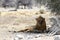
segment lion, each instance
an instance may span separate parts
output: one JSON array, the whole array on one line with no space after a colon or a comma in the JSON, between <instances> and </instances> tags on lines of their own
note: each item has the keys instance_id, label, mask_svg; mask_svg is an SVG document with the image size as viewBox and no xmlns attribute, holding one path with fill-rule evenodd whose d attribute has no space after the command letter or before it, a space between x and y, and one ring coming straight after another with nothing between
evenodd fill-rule
<instances>
[{"instance_id":1,"label":"lion","mask_svg":"<svg viewBox=\"0 0 60 40\"><path fill-rule=\"evenodd\" d=\"M44 32L46 29L46 25L45 18L44 18L41 16L40 16L37 18L36 19L37 22L36 25L28 27L26 27L26 29L18 31L21 32L34 32L32 31L36 30L40 32Z\"/></svg>"},{"instance_id":2,"label":"lion","mask_svg":"<svg viewBox=\"0 0 60 40\"><path fill-rule=\"evenodd\" d=\"M45 18L44 18L41 16L40 16L37 18L36 19L37 22L35 28L36 26L35 30L36 28L39 32L40 31L44 32L46 29L46 25Z\"/></svg>"}]
</instances>

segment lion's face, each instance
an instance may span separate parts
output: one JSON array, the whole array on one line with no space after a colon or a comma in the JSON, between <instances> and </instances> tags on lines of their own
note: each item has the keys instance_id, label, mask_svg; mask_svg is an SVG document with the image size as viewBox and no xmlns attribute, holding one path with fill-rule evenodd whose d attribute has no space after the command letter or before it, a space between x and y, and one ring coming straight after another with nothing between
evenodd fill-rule
<instances>
[{"instance_id":1,"label":"lion's face","mask_svg":"<svg viewBox=\"0 0 60 40\"><path fill-rule=\"evenodd\" d=\"M40 16L37 18L36 19L37 23L41 25L42 25L45 20L46 19Z\"/></svg>"}]
</instances>

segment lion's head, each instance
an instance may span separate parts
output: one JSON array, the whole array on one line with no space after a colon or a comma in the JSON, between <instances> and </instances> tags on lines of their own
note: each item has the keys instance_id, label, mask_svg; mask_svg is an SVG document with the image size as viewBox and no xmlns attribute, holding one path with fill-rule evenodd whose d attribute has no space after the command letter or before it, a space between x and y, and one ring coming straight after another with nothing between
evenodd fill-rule
<instances>
[{"instance_id":1,"label":"lion's head","mask_svg":"<svg viewBox=\"0 0 60 40\"><path fill-rule=\"evenodd\" d=\"M37 17L39 18L36 18L37 23L41 25L42 25L45 20L46 19L41 16Z\"/></svg>"},{"instance_id":2,"label":"lion's head","mask_svg":"<svg viewBox=\"0 0 60 40\"><path fill-rule=\"evenodd\" d=\"M43 16L38 16L40 17L36 18L37 24L36 25L36 29L39 30L46 30L46 25L45 18L41 17Z\"/></svg>"}]
</instances>

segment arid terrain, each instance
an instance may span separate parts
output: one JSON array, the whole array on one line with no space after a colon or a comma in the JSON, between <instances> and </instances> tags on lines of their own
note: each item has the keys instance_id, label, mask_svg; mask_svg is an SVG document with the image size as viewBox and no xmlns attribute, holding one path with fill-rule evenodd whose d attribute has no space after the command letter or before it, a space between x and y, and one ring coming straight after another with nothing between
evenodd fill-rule
<instances>
[{"instance_id":1,"label":"arid terrain","mask_svg":"<svg viewBox=\"0 0 60 40\"><path fill-rule=\"evenodd\" d=\"M0 0L0 40L60 40L60 0L56 1L58 0ZM21 32L22 31L24 32Z\"/></svg>"},{"instance_id":2,"label":"arid terrain","mask_svg":"<svg viewBox=\"0 0 60 40\"><path fill-rule=\"evenodd\" d=\"M0 40L54 40L55 38L55 36L47 36L47 34L46 33L40 34L42 33L26 33L22 32L21 34L21 32L17 33L19 32L15 33L14 31L18 31L26 28L27 27L28 27L32 26L36 24L36 18L40 16L44 17L46 22L47 28L47 30L50 26L51 27L50 19L49 18L53 17L53 14L50 14L52 13L46 10L43 10L43 14L40 13L40 9L39 8L37 9L26 9L22 10L24 9L19 9L16 11L0 11Z\"/></svg>"}]
</instances>

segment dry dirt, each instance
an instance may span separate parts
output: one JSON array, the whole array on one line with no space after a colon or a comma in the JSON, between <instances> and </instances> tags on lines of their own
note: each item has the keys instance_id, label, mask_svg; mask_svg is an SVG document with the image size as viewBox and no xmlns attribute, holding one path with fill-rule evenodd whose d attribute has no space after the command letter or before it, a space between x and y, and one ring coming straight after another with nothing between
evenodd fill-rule
<instances>
[{"instance_id":1,"label":"dry dirt","mask_svg":"<svg viewBox=\"0 0 60 40\"><path fill-rule=\"evenodd\" d=\"M41 15L42 16L47 20L44 20L48 22L46 22L48 27L49 25L50 27L49 22L49 18L51 15L49 14L51 13L47 11L46 13L44 10L44 14L40 14L39 11L40 10L34 9L27 10L29 9L21 10L23 9L16 11L1 11L0 14L0 40L20 40L15 38L16 36L16 34L12 32L14 31L18 31L24 29L26 28L24 27L29 27L36 24L36 20L35 19L39 16ZM33 38L35 39L30 39L29 40L40 40L41 39L46 40L44 39L48 40L49 39L54 40L54 37L49 36L51 37L46 36L48 37L40 37L37 39ZM23 36L27 36L27 33L26 35L24 34L21 35L21 32L20 35L20 36L25 35ZM36 35L38 34L34 34L30 36L30 37L34 35L38 36ZM23 39L21 38L21 40L23 40ZM25 40L27 40L28 39L24 39ZM11 32L10 33L10 31L11 31ZM18 34L19 34L19 33L18 32ZM39 33L39 35L40 35L40 34Z\"/></svg>"}]
</instances>

